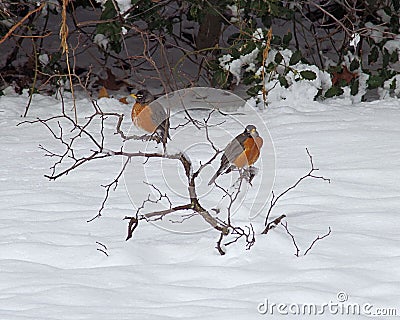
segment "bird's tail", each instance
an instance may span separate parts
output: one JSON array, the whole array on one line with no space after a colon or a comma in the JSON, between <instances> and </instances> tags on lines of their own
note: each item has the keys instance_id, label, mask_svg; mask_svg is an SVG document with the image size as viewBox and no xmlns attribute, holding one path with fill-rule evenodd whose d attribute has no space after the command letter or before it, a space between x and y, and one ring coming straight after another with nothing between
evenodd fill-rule
<instances>
[{"instance_id":1,"label":"bird's tail","mask_svg":"<svg viewBox=\"0 0 400 320\"><path fill-rule=\"evenodd\" d=\"M158 126L157 131L156 129L158 140L157 138L157 143L161 143L160 142L164 145L164 148L166 144L168 139L171 139L169 133L169 119L166 119Z\"/></svg>"},{"instance_id":2,"label":"bird's tail","mask_svg":"<svg viewBox=\"0 0 400 320\"><path fill-rule=\"evenodd\" d=\"M210 180L208 183L208 185L210 185L214 183L215 181L219 176L222 172L221 168L219 168L212 178Z\"/></svg>"},{"instance_id":3,"label":"bird's tail","mask_svg":"<svg viewBox=\"0 0 400 320\"><path fill-rule=\"evenodd\" d=\"M223 173L224 174L231 172L235 167L234 165L229 166L231 167L226 168L227 165L221 165L221 166L210 180L208 184L209 185L213 184L218 177Z\"/></svg>"}]
</instances>

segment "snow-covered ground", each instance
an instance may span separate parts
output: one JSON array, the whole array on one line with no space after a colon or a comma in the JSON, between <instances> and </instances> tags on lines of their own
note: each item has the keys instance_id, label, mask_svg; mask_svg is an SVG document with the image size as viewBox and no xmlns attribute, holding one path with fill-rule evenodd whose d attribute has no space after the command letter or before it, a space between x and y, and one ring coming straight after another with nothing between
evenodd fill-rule
<instances>
[{"instance_id":1,"label":"snow-covered ground","mask_svg":"<svg viewBox=\"0 0 400 320\"><path fill-rule=\"evenodd\" d=\"M218 235L215 231L185 234L165 231L151 224L141 223L130 241L125 242L127 223L122 217L132 215L133 209L128 193L122 184L111 195L102 216L89 223L85 222L95 216L104 197L104 189L99 185L111 182L122 165L120 159L93 162L56 181L49 181L43 176L56 159L45 157L38 145L56 149L58 145L42 125L28 125L18 126L27 101L26 97L4 95L0 100L0 210L0 319L97 319L241 319L286 318L291 319L380 318L377 313L400 312L400 219L399 215L400 201L400 100L378 101L353 105L337 100L325 103L288 100L274 103L265 112L257 112L269 129L275 146L276 160L275 192L280 193L309 171L309 163L305 148L309 149L320 174L332 180L330 184L320 180L307 180L280 201L272 213L273 218L286 213L289 230L295 237L300 250L300 257L296 257L292 240L281 225L266 235L261 235L265 214L261 213L252 221L257 233L255 246L247 252L241 242L228 247L226 256L220 256L214 248ZM60 109L59 102L52 97L34 96L28 120L56 113ZM291 314L305 304L314 304L324 314L313 316ZM306 256L301 256L316 237L325 234L330 226L332 234L317 243ZM361 315L338 315L345 312L338 307L361 306ZM124 106L110 98L101 106L120 112ZM222 148L231 138L215 135L215 143ZM235 136L240 128L222 124L223 129ZM80 99L77 110L83 110L90 102ZM264 147L261 158L270 156L271 149ZM243 122L249 122L249 115L244 115Z\"/></svg>"}]
</instances>

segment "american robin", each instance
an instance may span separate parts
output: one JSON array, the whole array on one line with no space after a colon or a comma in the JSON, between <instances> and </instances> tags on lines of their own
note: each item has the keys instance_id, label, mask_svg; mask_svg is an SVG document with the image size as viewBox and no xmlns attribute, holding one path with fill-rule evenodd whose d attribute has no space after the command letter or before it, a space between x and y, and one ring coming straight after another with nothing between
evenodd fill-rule
<instances>
[{"instance_id":1,"label":"american robin","mask_svg":"<svg viewBox=\"0 0 400 320\"><path fill-rule=\"evenodd\" d=\"M220 174L229 172L235 167L240 169L249 167L253 165L258 159L260 154L260 150L263 144L263 139L259 135L255 126L253 125L247 125L244 132L235 137L226 147L223 154L221 159L221 163L219 168L215 174L211 179L207 185L211 185L217 178Z\"/></svg>"},{"instance_id":2,"label":"american robin","mask_svg":"<svg viewBox=\"0 0 400 320\"><path fill-rule=\"evenodd\" d=\"M155 135L157 143L163 142L164 149L168 138L170 138L169 133L169 120L168 115L162 105L154 101L154 97L149 91L145 90L140 90L135 94L130 94L131 97L135 99L131 114L132 120L135 125L148 132Z\"/></svg>"}]
</instances>

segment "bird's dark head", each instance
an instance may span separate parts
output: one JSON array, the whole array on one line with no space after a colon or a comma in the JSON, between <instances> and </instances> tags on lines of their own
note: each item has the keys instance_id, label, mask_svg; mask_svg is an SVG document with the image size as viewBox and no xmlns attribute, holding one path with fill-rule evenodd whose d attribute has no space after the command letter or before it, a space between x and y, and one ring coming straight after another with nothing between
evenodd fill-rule
<instances>
[{"instance_id":1,"label":"bird's dark head","mask_svg":"<svg viewBox=\"0 0 400 320\"><path fill-rule=\"evenodd\" d=\"M250 135L253 137L258 137L259 135L255 126L253 125L247 125L244 132L245 134Z\"/></svg>"},{"instance_id":2,"label":"bird's dark head","mask_svg":"<svg viewBox=\"0 0 400 320\"><path fill-rule=\"evenodd\" d=\"M134 98L135 98L136 102L140 103L141 104L147 104L153 101L154 100L154 96L148 91L144 89L141 90L140 90L135 94L131 94L130 96Z\"/></svg>"}]
</instances>

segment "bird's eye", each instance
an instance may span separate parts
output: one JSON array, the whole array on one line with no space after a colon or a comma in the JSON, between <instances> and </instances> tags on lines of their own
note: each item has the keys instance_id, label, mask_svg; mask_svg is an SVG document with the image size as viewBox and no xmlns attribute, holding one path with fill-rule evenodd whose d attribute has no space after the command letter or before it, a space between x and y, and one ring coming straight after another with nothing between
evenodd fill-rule
<instances>
[{"instance_id":1,"label":"bird's eye","mask_svg":"<svg viewBox=\"0 0 400 320\"><path fill-rule=\"evenodd\" d=\"M142 99L143 97L143 95L142 94L137 94L136 96L138 99Z\"/></svg>"}]
</instances>

